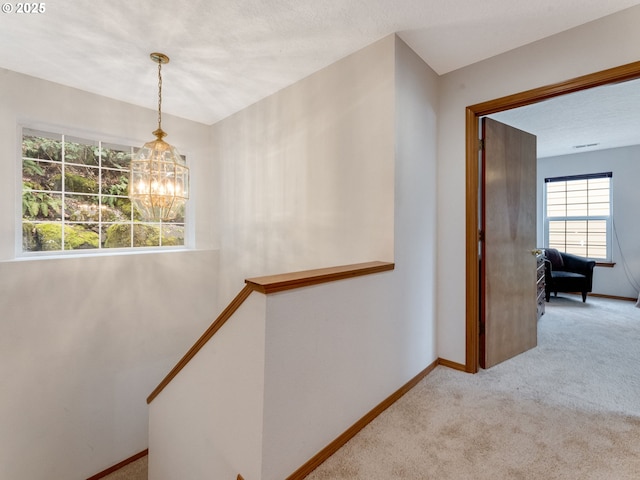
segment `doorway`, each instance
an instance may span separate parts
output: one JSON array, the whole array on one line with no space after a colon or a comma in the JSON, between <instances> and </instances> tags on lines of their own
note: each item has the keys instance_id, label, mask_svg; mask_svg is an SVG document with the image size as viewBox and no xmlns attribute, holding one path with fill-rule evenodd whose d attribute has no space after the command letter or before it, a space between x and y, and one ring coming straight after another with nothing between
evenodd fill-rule
<instances>
[{"instance_id":1,"label":"doorway","mask_svg":"<svg viewBox=\"0 0 640 480\"><path fill-rule=\"evenodd\" d=\"M479 179L478 157L479 139L478 141L479 119L484 116L503 111L536 103L566 94L604 85L640 78L640 61L574 79L467 107L466 112L466 351L465 372L476 373L479 367L479 336L480 290L478 241L479 231L478 217L480 180Z\"/></svg>"}]
</instances>

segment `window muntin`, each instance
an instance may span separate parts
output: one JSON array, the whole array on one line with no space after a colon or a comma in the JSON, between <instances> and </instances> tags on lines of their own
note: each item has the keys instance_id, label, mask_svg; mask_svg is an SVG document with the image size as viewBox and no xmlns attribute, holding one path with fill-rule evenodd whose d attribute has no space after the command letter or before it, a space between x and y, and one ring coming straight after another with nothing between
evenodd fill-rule
<instances>
[{"instance_id":1,"label":"window muntin","mask_svg":"<svg viewBox=\"0 0 640 480\"><path fill-rule=\"evenodd\" d=\"M545 200L545 244L550 248L555 248L561 251L585 257L601 260L610 260L611 218L611 173L605 173L565 177L545 178L546 191Z\"/></svg>"},{"instance_id":2,"label":"window muntin","mask_svg":"<svg viewBox=\"0 0 640 480\"><path fill-rule=\"evenodd\" d=\"M137 148L100 141L24 128L22 134L22 254L45 251L49 253L58 253L66 251L84 252L111 251L115 248L129 249L185 246L184 212L170 222L144 222L138 212L132 208L128 196L129 164Z\"/></svg>"}]
</instances>

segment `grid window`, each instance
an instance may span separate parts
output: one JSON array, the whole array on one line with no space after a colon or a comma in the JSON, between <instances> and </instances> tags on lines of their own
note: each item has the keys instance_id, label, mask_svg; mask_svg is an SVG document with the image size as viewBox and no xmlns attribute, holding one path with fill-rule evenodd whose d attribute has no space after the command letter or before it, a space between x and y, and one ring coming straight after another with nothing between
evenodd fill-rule
<instances>
[{"instance_id":1,"label":"grid window","mask_svg":"<svg viewBox=\"0 0 640 480\"><path fill-rule=\"evenodd\" d=\"M610 260L611 204L611 173L605 173L566 177L545 178L546 192L545 220L546 232L546 245L550 248L555 248L561 251L589 258L603 260Z\"/></svg>"},{"instance_id":2,"label":"grid window","mask_svg":"<svg viewBox=\"0 0 640 480\"><path fill-rule=\"evenodd\" d=\"M133 147L23 128L22 137L22 253L46 251L50 253L68 251L107 251L116 248L134 249L138 248L183 246L185 232L184 211L170 222L145 222L132 206L128 196L129 169L131 158L137 149Z\"/></svg>"}]
</instances>

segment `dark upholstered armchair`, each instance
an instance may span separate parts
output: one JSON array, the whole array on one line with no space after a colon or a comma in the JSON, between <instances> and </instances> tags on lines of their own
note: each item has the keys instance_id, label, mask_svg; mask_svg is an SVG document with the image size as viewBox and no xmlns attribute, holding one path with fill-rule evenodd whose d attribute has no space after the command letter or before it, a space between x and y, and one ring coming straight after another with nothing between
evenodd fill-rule
<instances>
[{"instance_id":1,"label":"dark upholstered armchair","mask_svg":"<svg viewBox=\"0 0 640 480\"><path fill-rule=\"evenodd\" d=\"M583 301L586 302L587 293L592 291L592 285L593 271L596 262L585 258L559 251L555 249L545 249L545 298L549 303L551 291L556 297L558 292L581 292Z\"/></svg>"}]
</instances>

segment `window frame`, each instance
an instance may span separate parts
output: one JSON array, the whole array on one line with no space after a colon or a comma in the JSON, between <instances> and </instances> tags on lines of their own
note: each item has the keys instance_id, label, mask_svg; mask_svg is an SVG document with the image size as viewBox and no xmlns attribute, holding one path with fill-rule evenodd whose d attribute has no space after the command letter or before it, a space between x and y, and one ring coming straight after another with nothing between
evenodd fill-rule
<instances>
[{"instance_id":1,"label":"window frame","mask_svg":"<svg viewBox=\"0 0 640 480\"><path fill-rule=\"evenodd\" d=\"M19 260L43 258L51 258L101 256L129 254L158 253L190 250L192 230L190 222L190 212L189 201L185 207L183 222L177 222L183 227L183 245L174 245L111 247L105 247L100 243L97 248L49 250L24 250L23 237L23 224L24 220L22 203L24 190L23 179L23 167L24 163L23 148L24 136L32 132L37 132L53 136L59 136L72 142L82 140L102 146L114 146L130 148L132 153L146 142L117 137L92 131L90 132L77 129L53 126L36 122L25 122L17 125L17 160L16 189L16 211L15 258ZM136 224L157 225L163 223L147 221L139 222L134 220L132 216L125 224ZM112 196L102 192L103 183L100 183L96 197ZM102 176L102 171L109 168L102 165L101 158L96 167ZM114 223L101 220L100 214L99 228L109 225ZM76 222L64 222L64 211L60 225L70 225ZM74 195L74 192L65 190L64 195ZM74 166L84 166L73 162L67 162ZM130 170L126 170L127 176Z\"/></svg>"},{"instance_id":2,"label":"window frame","mask_svg":"<svg viewBox=\"0 0 640 480\"><path fill-rule=\"evenodd\" d=\"M587 258L600 262L612 262L613 218L613 177L612 172L597 173L552 177L544 178L543 213L544 242L545 248L550 248L550 222L557 221L563 221L567 222L576 221L605 221L606 229L605 239L606 245L606 257L599 257L587 256ZM553 216L548 216L548 184L556 182L561 182L580 181L605 178L609 180L608 190L609 198L608 202L609 208L609 215L575 215ZM565 251L567 243L566 234L565 235ZM588 197L587 199L587 205L589 205Z\"/></svg>"}]
</instances>

